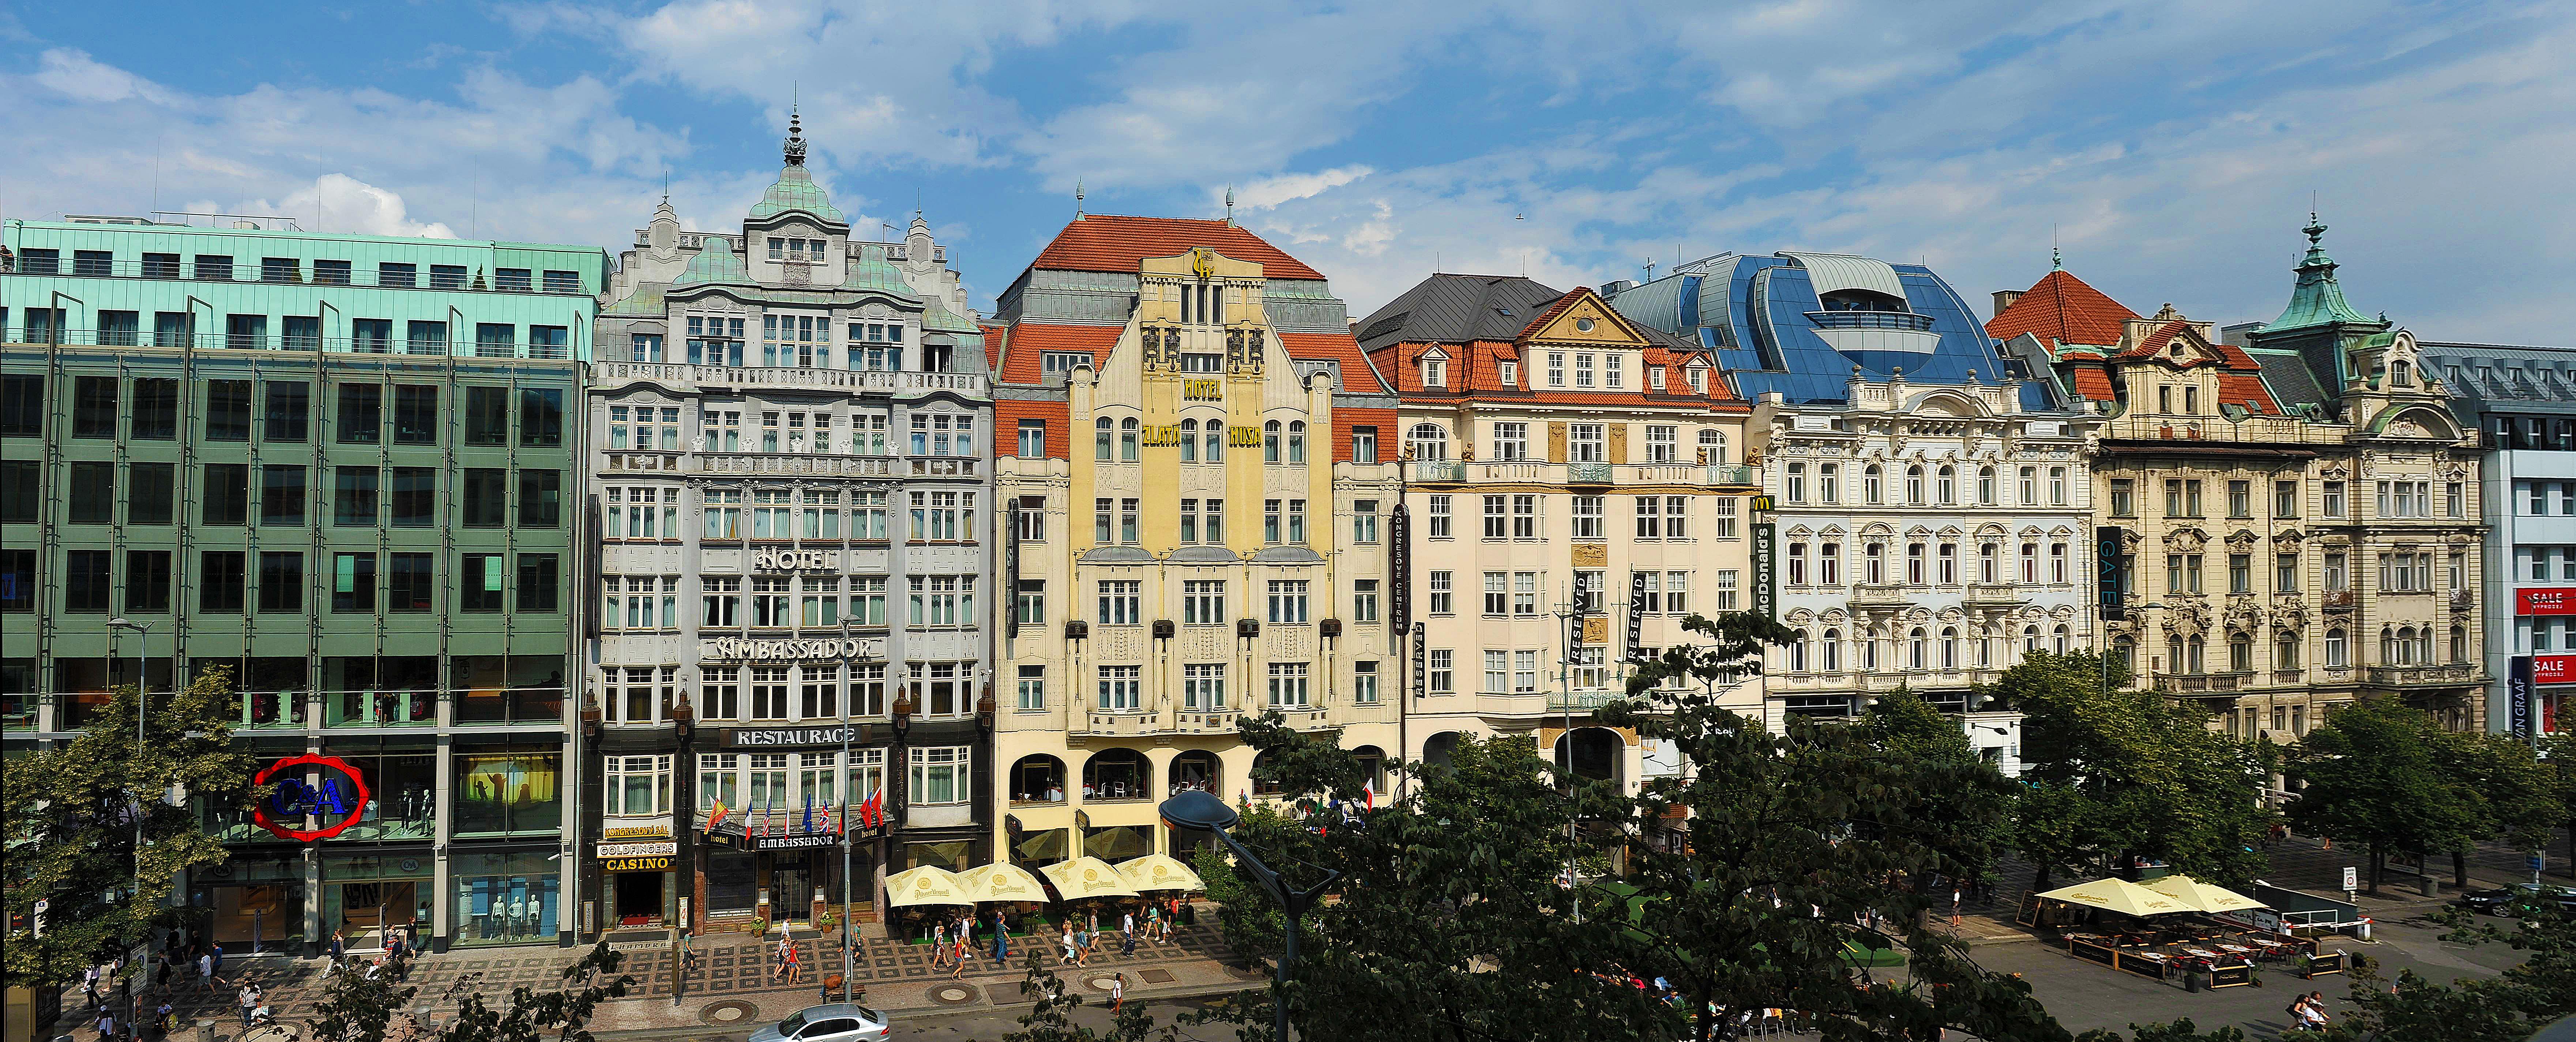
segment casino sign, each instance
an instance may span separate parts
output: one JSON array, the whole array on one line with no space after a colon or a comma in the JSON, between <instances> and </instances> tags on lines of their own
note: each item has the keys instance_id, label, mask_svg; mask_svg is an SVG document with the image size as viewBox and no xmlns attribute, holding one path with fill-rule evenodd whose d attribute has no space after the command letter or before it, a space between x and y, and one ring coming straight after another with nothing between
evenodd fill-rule
<instances>
[{"instance_id":1,"label":"casino sign","mask_svg":"<svg viewBox=\"0 0 2576 1042\"><path fill-rule=\"evenodd\" d=\"M342 758L307 754L274 761L255 776L254 786L276 782L275 790L255 804L254 822L280 838L304 843L336 837L361 817L371 794L360 772ZM280 773L294 767L312 767L314 771L296 771L279 778ZM312 829L297 827L308 819L316 821L321 827ZM320 774L318 782L307 780L307 774Z\"/></svg>"}]
</instances>

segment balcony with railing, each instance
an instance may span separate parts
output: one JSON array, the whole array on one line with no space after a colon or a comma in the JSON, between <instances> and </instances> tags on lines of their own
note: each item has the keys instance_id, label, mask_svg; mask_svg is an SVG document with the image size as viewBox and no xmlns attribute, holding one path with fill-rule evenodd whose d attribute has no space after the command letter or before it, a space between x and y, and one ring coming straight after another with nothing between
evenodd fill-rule
<instances>
[{"instance_id":1,"label":"balcony with railing","mask_svg":"<svg viewBox=\"0 0 2576 1042\"><path fill-rule=\"evenodd\" d=\"M639 381L728 389L761 388L825 389L864 394L913 395L944 391L972 397L987 397L986 377L980 374L790 367L727 366L680 362L672 363L613 361L594 365L595 379L602 384Z\"/></svg>"},{"instance_id":2,"label":"balcony with railing","mask_svg":"<svg viewBox=\"0 0 2576 1042\"><path fill-rule=\"evenodd\" d=\"M2347 429L2332 424L2317 424L2297 419L2258 416L2232 422L2223 416L2126 415L2105 421L2100 436L2107 440L2329 445L2343 443Z\"/></svg>"},{"instance_id":3,"label":"balcony with railing","mask_svg":"<svg viewBox=\"0 0 2576 1042\"><path fill-rule=\"evenodd\" d=\"M1904 312L1864 310L1826 310L1802 313L1819 329L1836 330L1887 330L1927 332L1933 328L1934 316Z\"/></svg>"},{"instance_id":4,"label":"balcony with railing","mask_svg":"<svg viewBox=\"0 0 2576 1042\"><path fill-rule=\"evenodd\" d=\"M2020 605L2025 599L2016 585L2008 584L1977 583L1968 585L1962 603L1978 607L2006 607Z\"/></svg>"},{"instance_id":5,"label":"balcony with railing","mask_svg":"<svg viewBox=\"0 0 2576 1042\"><path fill-rule=\"evenodd\" d=\"M1693 463L1556 463L1529 461L1476 462L1472 461L1412 461L1407 475L1413 483L1484 483L1750 486L1759 483L1757 468L1743 465L1701 465Z\"/></svg>"},{"instance_id":6,"label":"balcony with railing","mask_svg":"<svg viewBox=\"0 0 2576 1042\"><path fill-rule=\"evenodd\" d=\"M1914 599L1907 587L1899 584L1882 583L1874 584L1865 583L1854 586L1851 600L1854 605L1884 607L1898 607L1912 604Z\"/></svg>"},{"instance_id":7,"label":"balcony with railing","mask_svg":"<svg viewBox=\"0 0 2576 1042\"><path fill-rule=\"evenodd\" d=\"M2230 672L2226 673L2176 675L2164 677L2167 691L2187 695L2233 695L2250 684L2254 675L2250 672Z\"/></svg>"},{"instance_id":8,"label":"balcony with railing","mask_svg":"<svg viewBox=\"0 0 2576 1042\"><path fill-rule=\"evenodd\" d=\"M2365 670L2366 682L2372 685L2399 688L2440 684L2458 684L2479 680L2481 671L2476 665L2465 663L2449 664L2384 666L2370 667Z\"/></svg>"},{"instance_id":9,"label":"balcony with railing","mask_svg":"<svg viewBox=\"0 0 2576 1042\"><path fill-rule=\"evenodd\" d=\"M1625 691L1614 689L1580 689L1582 690L1548 692L1546 696L1546 709L1551 712L1591 712L1627 698Z\"/></svg>"}]
</instances>

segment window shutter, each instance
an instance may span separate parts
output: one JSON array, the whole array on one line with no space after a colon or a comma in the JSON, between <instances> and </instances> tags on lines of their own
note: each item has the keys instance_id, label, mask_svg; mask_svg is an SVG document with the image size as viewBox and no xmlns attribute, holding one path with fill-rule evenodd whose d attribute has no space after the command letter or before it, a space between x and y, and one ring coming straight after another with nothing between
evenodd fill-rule
<instances>
[{"instance_id":1,"label":"window shutter","mask_svg":"<svg viewBox=\"0 0 2576 1042\"><path fill-rule=\"evenodd\" d=\"M1563 464L1568 461L1568 431L1566 422L1550 422L1548 426L1548 462Z\"/></svg>"}]
</instances>

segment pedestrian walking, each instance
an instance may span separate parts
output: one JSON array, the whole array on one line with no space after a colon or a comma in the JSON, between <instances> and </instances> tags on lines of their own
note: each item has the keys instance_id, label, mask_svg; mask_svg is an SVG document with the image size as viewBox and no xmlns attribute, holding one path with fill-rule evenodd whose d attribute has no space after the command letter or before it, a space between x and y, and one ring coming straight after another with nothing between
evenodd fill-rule
<instances>
[{"instance_id":1,"label":"pedestrian walking","mask_svg":"<svg viewBox=\"0 0 2576 1042\"><path fill-rule=\"evenodd\" d=\"M1122 934L1121 951L1122 957L1132 957L1135 953L1137 942L1136 934L1131 931Z\"/></svg>"},{"instance_id":2,"label":"pedestrian walking","mask_svg":"<svg viewBox=\"0 0 2576 1042\"><path fill-rule=\"evenodd\" d=\"M952 980L962 979L962 975L967 967L967 960L971 949L969 939L962 935L954 941L955 947L951 976Z\"/></svg>"},{"instance_id":3,"label":"pedestrian walking","mask_svg":"<svg viewBox=\"0 0 2576 1042\"><path fill-rule=\"evenodd\" d=\"M801 983L804 973L797 947L789 940L782 939L786 968L786 982L791 986Z\"/></svg>"},{"instance_id":4,"label":"pedestrian walking","mask_svg":"<svg viewBox=\"0 0 2576 1042\"><path fill-rule=\"evenodd\" d=\"M933 969L944 967L947 948L947 924L943 921L934 925L934 931L931 941L933 952Z\"/></svg>"},{"instance_id":5,"label":"pedestrian walking","mask_svg":"<svg viewBox=\"0 0 2576 1042\"><path fill-rule=\"evenodd\" d=\"M212 953L200 951L196 960L201 986L210 991L214 990L218 983L215 972Z\"/></svg>"},{"instance_id":6,"label":"pedestrian walking","mask_svg":"<svg viewBox=\"0 0 2576 1042\"><path fill-rule=\"evenodd\" d=\"M1091 934L1086 931L1076 931L1075 936L1076 945L1075 950L1075 963L1077 967L1087 966L1087 961L1092 951L1093 939Z\"/></svg>"},{"instance_id":7,"label":"pedestrian walking","mask_svg":"<svg viewBox=\"0 0 2576 1042\"><path fill-rule=\"evenodd\" d=\"M112 1011L103 1009L99 1011L95 1025L99 1039L106 1042L116 1037L116 1022Z\"/></svg>"},{"instance_id":8,"label":"pedestrian walking","mask_svg":"<svg viewBox=\"0 0 2576 1042\"><path fill-rule=\"evenodd\" d=\"M236 1001L241 1011L242 1021L245 1028L250 1027L251 1013L257 1004L252 988L246 984L237 989Z\"/></svg>"},{"instance_id":9,"label":"pedestrian walking","mask_svg":"<svg viewBox=\"0 0 2576 1042\"><path fill-rule=\"evenodd\" d=\"M1009 939L1009 931L1006 923L997 912L995 927L995 936L993 952L996 964L1007 965L1007 958Z\"/></svg>"},{"instance_id":10,"label":"pedestrian walking","mask_svg":"<svg viewBox=\"0 0 2576 1042\"><path fill-rule=\"evenodd\" d=\"M1111 994L1113 1001L1111 1012L1115 1014L1123 1004L1124 979L1123 972L1113 974L1111 986Z\"/></svg>"}]
</instances>

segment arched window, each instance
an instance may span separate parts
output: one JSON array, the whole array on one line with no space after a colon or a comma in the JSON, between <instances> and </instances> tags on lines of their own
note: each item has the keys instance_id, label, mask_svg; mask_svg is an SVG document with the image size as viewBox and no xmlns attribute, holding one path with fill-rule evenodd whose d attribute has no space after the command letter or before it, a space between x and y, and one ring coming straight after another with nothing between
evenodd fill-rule
<instances>
[{"instance_id":1,"label":"arched window","mask_svg":"<svg viewBox=\"0 0 2576 1042\"><path fill-rule=\"evenodd\" d=\"M1808 666L1810 649L1813 637L1802 629L1796 640L1790 644L1788 668L1789 672L1805 672Z\"/></svg>"},{"instance_id":2,"label":"arched window","mask_svg":"<svg viewBox=\"0 0 2576 1042\"><path fill-rule=\"evenodd\" d=\"M1705 455L1705 463L1712 465L1724 464L1726 460L1727 437L1722 430L1714 428L1703 428L1698 435L1698 447Z\"/></svg>"},{"instance_id":3,"label":"arched window","mask_svg":"<svg viewBox=\"0 0 2576 1042\"><path fill-rule=\"evenodd\" d=\"M2052 650L2059 654L2066 654L2070 649L2070 631L2068 625L2060 624L2054 628Z\"/></svg>"},{"instance_id":4,"label":"arched window","mask_svg":"<svg viewBox=\"0 0 2576 1042\"><path fill-rule=\"evenodd\" d=\"M2196 675L2205 673L2205 639L2198 635L2192 635L2184 641L2183 652L2185 660L2181 672Z\"/></svg>"},{"instance_id":5,"label":"arched window","mask_svg":"<svg viewBox=\"0 0 2576 1042\"><path fill-rule=\"evenodd\" d=\"M1909 465L1905 473L1905 502L1911 505L1922 505L1924 501L1924 471L1920 465Z\"/></svg>"},{"instance_id":6,"label":"arched window","mask_svg":"<svg viewBox=\"0 0 2576 1042\"><path fill-rule=\"evenodd\" d=\"M1112 442L1113 422L1111 418L1104 416L1097 419L1095 425L1095 441L1096 459L1100 461L1110 461L1114 459L1112 452Z\"/></svg>"},{"instance_id":7,"label":"arched window","mask_svg":"<svg viewBox=\"0 0 2576 1042\"><path fill-rule=\"evenodd\" d=\"M1839 469L1837 464L1823 463L1818 466L1818 502L1828 504L1838 503L1839 498Z\"/></svg>"},{"instance_id":8,"label":"arched window","mask_svg":"<svg viewBox=\"0 0 2576 1042\"><path fill-rule=\"evenodd\" d=\"M1837 629L1829 628L1822 634L1822 672L1840 672L1840 634Z\"/></svg>"},{"instance_id":9,"label":"arched window","mask_svg":"<svg viewBox=\"0 0 2576 1042\"><path fill-rule=\"evenodd\" d=\"M1981 466L1978 471L1977 480L1977 488L1978 504L1993 506L1996 501L1996 472L1992 466Z\"/></svg>"},{"instance_id":10,"label":"arched window","mask_svg":"<svg viewBox=\"0 0 2576 1042\"><path fill-rule=\"evenodd\" d=\"M2123 675L2131 677L2135 676L2135 641L2125 636L2114 640L2112 652L2113 659L2121 668Z\"/></svg>"},{"instance_id":11,"label":"arched window","mask_svg":"<svg viewBox=\"0 0 2576 1042\"><path fill-rule=\"evenodd\" d=\"M1447 460L1448 440L1445 428L1433 423L1418 423L1408 432L1408 441L1413 458L1422 461L1443 461Z\"/></svg>"},{"instance_id":12,"label":"arched window","mask_svg":"<svg viewBox=\"0 0 2576 1042\"><path fill-rule=\"evenodd\" d=\"M1132 462L1139 460L1138 447L1140 424L1138 419L1131 417L1122 420L1120 426L1120 442L1121 460Z\"/></svg>"},{"instance_id":13,"label":"arched window","mask_svg":"<svg viewBox=\"0 0 2576 1042\"><path fill-rule=\"evenodd\" d=\"M2433 663L2432 645L2433 629L2429 625L2416 631L2416 647L2412 661L2417 664L2428 665Z\"/></svg>"},{"instance_id":14,"label":"arched window","mask_svg":"<svg viewBox=\"0 0 2576 1042\"><path fill-rule=\"evenodd\" d=\"M1940 667L1947 670L1958 668L1958 630L1954 627L1946 627L1941 631L1940 644Z\"/></svg>"},{"instance_id":15,"label":"arched window","mask_svg":"<svg viewBox=\"0 0 2576 1042\"><path fill-rule=\"evenodd\" d=\"M1819 584L1826 586L1838 586L1843 584L1841 573L1841 544L1836 541L1826 541L1819 544Z\"/></svg>"},{"instance_id":16,"label":"arched window","mask_svg":"<svg viewBox=\"0 0 2576 1042\"><path fill-rule=\"evenodd\" d=\"M1282 425L1279 421L1273 420L1264 423L1264 462L1274 464L1282 462Z\"/></svg>"},{"instance_id":17,"label":"arched window","mask_svg":"<svg viewBox=\"0 0 2576 1042\"><path fill-rule=\"evenodd\" d=\"M1855 632L1854 637L1858 652L1856 667L1864 671L1874 671L1880 667L1879 656L1879 646L1880 640L1878 634L1864 630Z\"/></svg>"},{"instance_id":18,"label":"arched window","mask_svg":"<svg viewBox=\"0 0 2576 1042\"><path fill-rule=\"evenodd\" d=\"M1947 464L1938 469L1936 479L1936 493L1938 502L1943 505L1952 505L1956 504L1955 469Z\"/></svg>"},{"instance_id":19,"label":"arched window","mask_svg":"<svg viewBox=\"0 0 2576 1042\"><path fill-rule=\"evenodd\" d=\"M2292 631L2283 630L2276 633L2273 669L2278 670L2294 670L2300 667L2300 643L2298 634Z\"/></svg>"},{"instance_id":20,"label":"arched window","mask_svg":"<svg viewBox=\"0 0 2576 1042\"><path fill-rule=\"evenodd\" d=\"M2229 639L2229 656L2228 671L2234 673L2247 673L2252 671L2253 642L2250 636L2240 633L2231 635Z\"/></svg>"},{"instance_id":21,"label":"arched window","mask_svg":"<svg viewBox=\"0 0 2576 1042\"><path fill-rule=\"evenodd\" d=\"M2026 625L2022 635L2023 651L2025 655L2035 653L2040 650L2040 631L2036 625Z\"/></svg>"},{"instance_id":22,"label":"arched window","mask_svg":"<svg viewBox=\"0 0 2576 1042\"><path fill-rule=\"evenodd\" d=\"M1877 505L1883 502L1884 495L1882 470L1878 465L1872 464L1864 467L1862 493L1864 502L1871 505Z\"/></svg>"},{"instance_id":23,"label":"arched window","mask_svg":"<svg viewBox=\"0 0 2576 1042\"><path fill-rule=\"evenodd\" d=\"M2332 628L2325 633L2324 643L2325 665L2330 668L2348 667L2350 665L2348 643L2346 631L2341 628Z\"/></svg>"},{"instance_id":24,"label":"arched window","mask_svg":"<svg viewBox=\"0 0 2576 1042\"><path fill-rule=\"evenodd\" d=\"M2060 506L2068 505L2067 467L2057 466L2049 469L2049 505Z\"/></svg>"},{"instance_id":25,"label":"arched window","mask_svg":"<svg viewBox=\"0 0 2576 1042\"><path fill-rule=\"evenodd\" d=\"M2464 626L2454 625L2449 632L2449 661L2456 663L2466 662L2468 658L2468 632Z\"/></svg>"},{"instance_id":26,"label":"arched window","mask_svg":"<svg viewBox=\"0 0 2576 1042\"><path fill-rule=\"evenodd\" d=\"M1291 421L1288 426L1287 454L1289 463L1306 463L1306 434L1307 426L1304 421Z\"/></svg>"},{"instance_id":27,"label":"arched window","mask_svg":"<svg viewBox=\"0 0 2576 1042\"><path fill-rule=\"evenodd\" d=\"M1193 462L1197 460L1198 453L1197 446L1198 424L1197 420L1185 419L1179 425L1179 436L1180 458L1183 462Z\"/></svg>"},{"instance_id":28,"label":"arched window","mask_svg":"<svg viewBox=\"0 0 2576 1042\"><path fill-rule=\"evenodd\" d=\"M1911 630L1908 641L1909 655L1909 668L1919 670L1927 668L1927 634L1923 628L1917 627Z\"/></svg>"},{"instance_id":29,"label":"arched window","mask_svg":"<svg viewBox=\"0 0 2576 1042\"><path fill-rule=\"evenodd\" d=\"M1209 420L1204 427L1204 462L1221 463L1223 458L1225 429L1223 424L1215 420Z\"/></svg>"}]
</instances>

